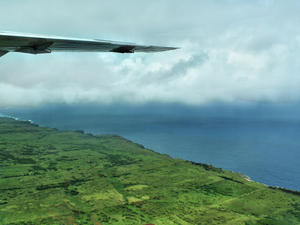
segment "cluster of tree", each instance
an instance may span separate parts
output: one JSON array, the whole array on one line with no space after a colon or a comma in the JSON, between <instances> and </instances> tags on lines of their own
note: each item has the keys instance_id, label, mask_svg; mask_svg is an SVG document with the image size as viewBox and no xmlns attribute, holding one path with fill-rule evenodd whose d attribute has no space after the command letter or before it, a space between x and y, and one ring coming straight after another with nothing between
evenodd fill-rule
<instances>
[{"instance_id":1,"label":"cluster of tree","mask_svg":"<svg viewBox=\"0 0 300 225\"><path fill-rule=\"evenodd\" d=\"M201 163L197 163L192 161L188 161L186 162L190 162L194 165L202 166L205 170L210 171L214 171L220 173L223 171L222 168L218 168L213 166L209 164Z\"/></svg>"}]
</instances>

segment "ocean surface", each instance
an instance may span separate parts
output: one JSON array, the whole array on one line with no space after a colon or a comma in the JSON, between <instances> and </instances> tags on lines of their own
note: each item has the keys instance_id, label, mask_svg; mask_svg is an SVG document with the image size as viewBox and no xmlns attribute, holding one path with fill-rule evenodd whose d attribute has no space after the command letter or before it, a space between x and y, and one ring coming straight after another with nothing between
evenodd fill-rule
<instances>
[{"instance_id":1,"label":"ocean surface","mask_svg":"<svg viewBox=\"0 0 300 225\"><path fill-rule=\"evenodd\" d=\"M0 110L0 115L9 116L23 120L30 120L37 124L65 130L82 130L86 133L99 134L117 134L155 151L167 154L174 158L180 158L191 161L205 163L228 170L248 175L252 180L272 186L277 186L300 191L300 107L291 105L270 106L260 105L244 105L240 106L214 105L203 107L193 107L174 105L150 105L136 106L117 105L109 106L81 105L71 106L46 106L35 108L8 108Z\"/></svg>"}]
</instances>

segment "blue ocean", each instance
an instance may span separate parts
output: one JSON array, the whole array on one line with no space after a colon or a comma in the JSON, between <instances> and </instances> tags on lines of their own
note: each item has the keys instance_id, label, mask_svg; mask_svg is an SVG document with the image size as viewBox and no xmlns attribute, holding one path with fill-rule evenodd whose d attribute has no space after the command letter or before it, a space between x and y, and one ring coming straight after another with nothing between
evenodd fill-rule
<instances>
[{"instance_id":1,"label":"blue ocean","mask_svg":"<svg viewBox=\"0 0 300 225\"><path fill-rule=\"evenodd\" d=\"M30 120L39 125L57 128L61 130L82 130L86 133L99 134L117 134L155 151L167 154L174 158L180 158L191 161L211 164L216 167L248 175L252 180L272 186L277 186L300 191L300 105L286 104L275 105L267 104L244 104L234 105L218 104L196 107L177 105L150 104L142 105L88 105L69 105L44 106L33 108L8 108L0 110L0 115L13 117L23 120Z\"/></svg>"}]
</instances>

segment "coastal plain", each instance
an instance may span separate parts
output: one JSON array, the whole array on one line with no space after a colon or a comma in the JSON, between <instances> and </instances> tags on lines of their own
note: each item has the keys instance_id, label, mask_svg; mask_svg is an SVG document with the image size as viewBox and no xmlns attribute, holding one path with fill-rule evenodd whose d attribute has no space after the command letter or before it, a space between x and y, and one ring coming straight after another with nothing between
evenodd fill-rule
<instances>
[{"instance_id":1,"label":"coastal plain","mask_svg":"<svg viewBox=\"0 0 300 225\"><path fill-rule=\"evenodd\" d=\"M173 159L167 155L152 151L117 135L98 135L86 134L82 131L61 131L54 128L42 127L27 121L20 121L9 118L0 117L0 224L21 225L43 224L56 225L68 224L119 225L155 225L178 224L182 225L195 224L243 224L247 225L258 224L300 224L300 192L277 187L271 187L252 181L245 175L224 170L207 164L191 162L180 159Z\"/></svg>"}]
</instances>

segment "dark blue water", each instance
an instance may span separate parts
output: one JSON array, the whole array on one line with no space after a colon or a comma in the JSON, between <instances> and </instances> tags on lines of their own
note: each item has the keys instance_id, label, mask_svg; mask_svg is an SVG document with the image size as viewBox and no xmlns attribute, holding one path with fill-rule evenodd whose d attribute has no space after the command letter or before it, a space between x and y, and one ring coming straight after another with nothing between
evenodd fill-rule
<instances>
[{"instance_id":1,"label":"dark blue water","mask_svg":"<svg viewBox=\"0 0 300 225\"><path fill-rule=\"evenodd\" d=\"M65 130L83 130L87 133L98 134L117 134L161 153L165 153L174 158L180 158L192 161L206 163L228 170L248 175L252 180L272 186L279 186L300 191L300 121L294 109L287 113L278 108L258 108L214 107L206 108L172 107L162 106L158 111L157 106L132 107L64 106L51 107L47 107L20 109L11 109L1 110L0 113L26 120L31 120L38 124Z\"/></svg>"}]
</instances>

